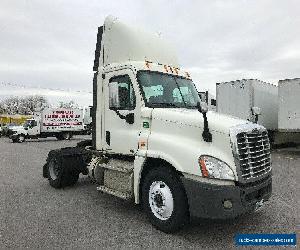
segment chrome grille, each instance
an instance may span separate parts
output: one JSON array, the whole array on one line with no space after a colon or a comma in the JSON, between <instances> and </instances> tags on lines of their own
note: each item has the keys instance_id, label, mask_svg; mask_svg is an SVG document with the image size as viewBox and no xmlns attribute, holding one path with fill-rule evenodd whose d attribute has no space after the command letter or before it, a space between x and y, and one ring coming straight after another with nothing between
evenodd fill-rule
<instances>
[{"instance_id":1,"label":"chrome grille","mask_svg":"<svg viewBox=\"0 0 300 250\"><path fill-rule=\"evenodd\" d=\"M270 147L267 131L263 131L255 130L250 132L242 132L237 134L237 141L238 157L240 165L241 177L246 180L251 178L255 178L268 172L271 170Z\"/></svg>"}]
</instances>

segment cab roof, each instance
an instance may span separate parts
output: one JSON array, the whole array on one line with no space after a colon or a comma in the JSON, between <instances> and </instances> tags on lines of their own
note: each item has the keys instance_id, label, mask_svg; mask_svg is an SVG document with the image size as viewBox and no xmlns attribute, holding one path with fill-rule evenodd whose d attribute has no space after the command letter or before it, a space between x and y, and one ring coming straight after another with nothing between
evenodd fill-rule
<instances>
[{"instance_id":1,"label":"cab roof","mask_svg":"<svg viewBox=\"0 0 300 250\"><path fill-rule=\"evenodd\" d=\"M174 67L179 67L176 53L172 45L167 42L158 34L151 34L135 27L132 27L121 22L115 17L110 16L105 19L102 39L101 54L100 58L104 58L100 61L100 66L105 66L111 64L122 63L130 61L149 61L153 63L164 64Z\"/></svg>"}]
</instances>

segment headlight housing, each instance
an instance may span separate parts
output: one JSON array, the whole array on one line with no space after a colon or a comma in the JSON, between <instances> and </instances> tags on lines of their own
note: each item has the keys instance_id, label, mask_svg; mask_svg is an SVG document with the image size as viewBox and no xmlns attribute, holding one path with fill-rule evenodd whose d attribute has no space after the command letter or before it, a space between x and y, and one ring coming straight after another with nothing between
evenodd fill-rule
<instances>
[{"instance_id":1,"label":"headlight housing","mask_svg":"<svg viewBox=\"0 0 300 250\"><path fill-rule=\"evenodd\" d=\"M230 180L234 180L235 178L233 171L226 163L216 158L209 156L205 155L201 155L199 159L199 163L202 174L203 177L219 179Z\"/></svg>"}]
</instances>

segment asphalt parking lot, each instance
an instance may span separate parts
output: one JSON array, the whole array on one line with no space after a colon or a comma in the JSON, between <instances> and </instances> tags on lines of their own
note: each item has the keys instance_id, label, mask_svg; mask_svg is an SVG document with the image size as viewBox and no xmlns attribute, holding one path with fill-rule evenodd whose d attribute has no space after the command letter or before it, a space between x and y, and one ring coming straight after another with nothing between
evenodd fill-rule
<instances>
[{"instance_id":1,"label":"asphalt parking lot","mask_svg":"<svg viewBox=\"0 0 300 250\"><path fill-rule=\"evenodd\" d=\"M42 166L45 162L46 156L51 149L74 145L84 138L76 137L70 141L58 141L54 139L44 139L27 141L22 144L14 144L7 138L1 137L0 142L0 248L80 248L128 248L194 248L225 249L234 247L234 236L238 233L292 233L299 232L299 203L300 157L300 148L280 149L272 151L273 171L273 195L270 201L259 211L233 220L222 221L202 220L195 221L183 230L173 235L163 233L153 228L148 222L140 207L124 201L96 191L96 186L90 183L87 177L82 176L75 186L59 190L50 187L47 180L42 177Z\"/></svg>"}]
</instances>

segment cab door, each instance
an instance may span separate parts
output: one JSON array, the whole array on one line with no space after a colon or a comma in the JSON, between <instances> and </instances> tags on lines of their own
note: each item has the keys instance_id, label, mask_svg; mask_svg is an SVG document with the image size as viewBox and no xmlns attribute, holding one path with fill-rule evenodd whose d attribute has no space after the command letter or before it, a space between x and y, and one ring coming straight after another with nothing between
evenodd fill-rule
<instances>
[{"instance_id":1,"label":"cab door","mask_svg":"<svg viewBox=\"0 0 300 250\"><path fill-rule=\"evenodd\" d=\"M105 149L113 153L131 155L135 153L138 147L138 137L140 129L140 119L141 99L135 75L130 69L126 69L105 73L103 89L105 98L104 107L105 110L104 115L104 129Z\"/></svg>"},{"instance_id":2,"label":"cab door","mask_svg":"<svg viewBox=\"0 0 300 250\"><path fill-rule=\"evenodd\" d=\"M39 121L35 120L32 120L31 119L30 124L28 128L28 135L33 136L39 135L40 133L40 126Z\"/></svg>"}]
</instances>

